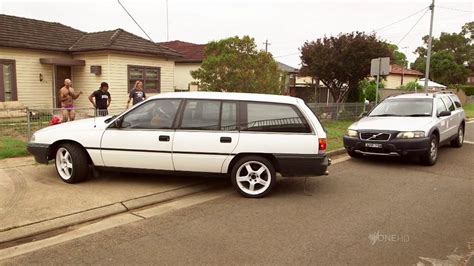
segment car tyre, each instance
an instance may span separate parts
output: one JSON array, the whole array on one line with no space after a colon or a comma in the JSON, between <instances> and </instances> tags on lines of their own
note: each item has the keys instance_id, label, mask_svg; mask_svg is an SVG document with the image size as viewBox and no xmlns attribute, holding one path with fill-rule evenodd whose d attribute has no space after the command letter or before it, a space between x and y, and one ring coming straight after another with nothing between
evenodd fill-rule
<instances>
[{"instance_id":1,"label":"car tyre","mask_svg":"<svg viewBox=\"0 0 474 266\"><path fill-rule=\"evenodd\" d=\"M56 158L55 162L56 170L58 174L63 181L67 183L76 183L80 182L84 180L88 177L90 170L88 159L86 152L82 147L76 144L66 143L59 146L56 152Z\"/></svg>"},{"instance_id":2,"label":"car tyre","mask_svg":"<svg viewBox=\"0 0 474 266\"><path fill-rule=\"evenodd\" d=\"M464 140L464 126L461 124L458 129L457 137L450 142L450 145L457 148L462 147Z\"/></svg>"},{"instance_id":3,"label":"car tyre","mask_svg":"<svg viewBox=\"0 0 474 266\"><path fill-rule=\"evenodd\" d=\"M231 176L231 180L234 187L242 196L249 198L260 198L266 196L273 188L276 182L276 173L273 164L266 158L259 156L245 156L237 161L232 168Z\"/></svg>"},{"instance_id":4,"label":"car tyre","mask_svg":"<svg viewBox=\"0 0 474 266\"><path fill-rule=\"evenodd\" d=\"M431 135L430 140L429 146L427 150L421 157L421 162L425 165L430 166L435 165L438 157L438 155L439 141L437 136L435 135Z\"/></svg>"},{"instance_id":5,"label":"car tyre","mask_svg":"<svg viewBox=\"0 0 474 266\"><path fill-rule=\"evenodd\" d=\"M354 151L356 150L347 149L346 150L348 155L353 158L359 158L363 155Z\"/></svg>"}]
</instances>

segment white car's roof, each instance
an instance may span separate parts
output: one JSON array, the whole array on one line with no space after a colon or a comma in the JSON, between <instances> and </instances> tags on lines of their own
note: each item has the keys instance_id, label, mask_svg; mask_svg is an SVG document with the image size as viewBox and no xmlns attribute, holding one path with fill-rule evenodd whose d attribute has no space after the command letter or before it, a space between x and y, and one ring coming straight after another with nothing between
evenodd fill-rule
<instances>
[{"instance_id":1,"label":"white car's roof","mask_svg":"<svg viewBox=\"0 0 474 266\"><path fill-rule=\"evenodd\" d=\"M227 100L233 100L252 101L271 102L282 103L297 104L297 98L289 96L277 95L267 94L247 93L213 92L171 92L169 93L164 93L150 97L150 99L163 98L175 98L198 99L204 99Z\"/></svg>"},{"instance_id":2,"label":"white car's roof","mask_svg":"<svg viewBox=\"0 0 474 266\"><path fill-rule=\"evenodd\" d=\"M387 99L398 99L402 98L404 99L408 98L409 99L432 99L436 96L446 95L447 96L451 94L433 93L410 93L408 94L403 94L390 97Z\"/></svg>"}]
</instances>

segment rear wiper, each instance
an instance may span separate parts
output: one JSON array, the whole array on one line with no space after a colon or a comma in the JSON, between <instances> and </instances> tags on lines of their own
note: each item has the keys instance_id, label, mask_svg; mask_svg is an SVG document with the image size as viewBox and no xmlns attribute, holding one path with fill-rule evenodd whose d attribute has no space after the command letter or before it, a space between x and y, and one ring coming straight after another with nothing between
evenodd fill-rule
<instances>
[{"instance_id":1,"label":"rear wiper","mask_svg":"<svg viewBox=\"0 0 474 266\"><path fill-rule=\"evenodd\" d=\"M430 114L410 114L412 115L408 115L406 116L414 117L418 117L431 116Z\"/></svg>"}]
</instances>

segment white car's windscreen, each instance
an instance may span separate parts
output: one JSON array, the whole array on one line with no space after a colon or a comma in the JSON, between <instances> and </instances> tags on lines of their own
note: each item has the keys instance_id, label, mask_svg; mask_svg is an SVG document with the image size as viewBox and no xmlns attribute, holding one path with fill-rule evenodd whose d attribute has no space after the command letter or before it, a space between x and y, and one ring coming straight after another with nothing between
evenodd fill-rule
<instances>
[{"instance_id":1,"label":"white car's windscreen","mask_svg":"<svg viewBox=\"0 0 474 266\"><path fill-rule=\"evenodd\" d=\"M370 112L369 117L386 116L431 116L433 108L433 99L387 99L381 103Z\"/></svg>"}]
</instances>

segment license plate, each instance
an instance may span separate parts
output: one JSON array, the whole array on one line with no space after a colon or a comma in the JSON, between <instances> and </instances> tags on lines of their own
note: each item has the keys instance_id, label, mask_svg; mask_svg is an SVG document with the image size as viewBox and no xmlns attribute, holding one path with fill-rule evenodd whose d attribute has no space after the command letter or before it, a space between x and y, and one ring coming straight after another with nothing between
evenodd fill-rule
<instances>
[{"instance_id":1,"label":"license plate","mask_svg":"<svg viewBox=\"0 0 474 266\"><path fill-rule=\"evenodd\" d=\"M374 148L382 148L382 144L374 143L365 143L366 148L367 147Z\"/></svg>"}]
</instances>

